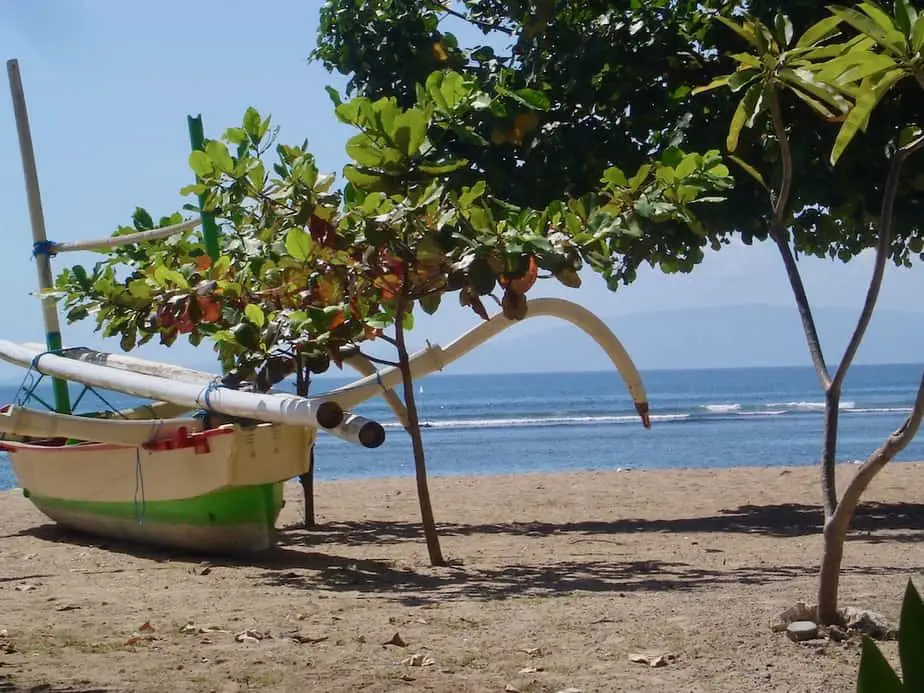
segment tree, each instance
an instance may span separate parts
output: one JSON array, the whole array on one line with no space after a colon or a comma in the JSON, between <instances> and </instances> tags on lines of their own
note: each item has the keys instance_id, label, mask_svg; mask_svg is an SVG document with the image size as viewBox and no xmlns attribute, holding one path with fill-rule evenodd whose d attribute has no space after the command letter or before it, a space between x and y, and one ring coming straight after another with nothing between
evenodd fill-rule
<instances>
[{"instance_id":1,"label":"tree","mask_svg":"<svg viewBox=\"0 0 924 693\"><path fill-rule=\"evenodd\" d=\"M442 146L474 163L446 181L451 186L470 185L472 177L483 178L497 198L539 209L564 195L579 197L596 189L605 168L615 165L632 171L672 146L703 153L722 140L740 99L725 89L694 96L692 88L729 72L735 65L729 54L741 49L736 36L711 19L751 11L767 25L780 10L789 16L795 27L808 27L828 16L823 4L810 0L758 3L741 0L654 0L647 2L600 0L535 0L528 2L485 0L446 3L435 0L324 0L314 59L349 78L349 92L375 98L393 95L402 105L413 102L421 72L448 64L488 92L520 90L521 99L497 100L489 109L471 113L467 124L490 144L481 147L464 138L448 138ZM876 226L872 223L882 190L867 181L886 179L888 164L881 156L881 148L897 129L924 108L924 97L916 90L898 84L898 95L881 104L866 136L852 145L829 175L801 182L790 201L794 252L847 261L876 242ZM682 222L660 224L657 235L626 236L613 246L617 257L606 276L613 288L633 280L645 262L669 272L690 271L701 261L708 246L717 249L734 236L748 242L768 240L768 228L756 210L764 204L767 191L754 179L741 175L725 203L701 209L699 234ZM895 224L889 259L905 265L922 253L921 181L898 189L894 208ZM791 132L795 169L814 167L827 160L832 144L810 128ZM739 155L758 166L779 167L779 152L758 142L742 142ZM799 98L780 102L786 123L805 114ZM448 29L467 23L468 46ZM549 109L535 113L528 104L543 98Z\"/></svg>"},{"instance_id":2,"label":"tree","mask_svg":"<svg viewBox=\"0 0 924 693\"><path fill-rule=\"evenodd\" d=\"M710 83L700 90L727 87L733 92L742 93L726 138L727 149L745 172L767 190L769 235L779 250L803 325L809 352L825 396L825 418L821 473L825 517L823 554L818 587L818 617L824 625L838 621L838 584L846 534L862 494L879 471L914 438L924 413L924 378L912 411L900 428L866 459L839 499L836 486L836 461L839 405L843 384L874 312L889 256L895 252L895 207L906 161L924 147L924 131L918 124L895 130L884 150L888 168L884 180L869 186L881 190L880 212L870 220L875 230L875 261L863 307L846 349L833 372L828 367L793 248L793 229L798 223L793 213L793 200L806 178L821 177L817 166L806 176L797 175L797 131L817 132L815 122L788 121L784 114L783 99L798 100L827 121L841 123L830 150L830 166L837 166L858 133L867 131L887 98L904 98L898 87L908 77L912 90L924 89L924 13L919 17L908 0L897 0L893 17L872 2L862 2L858 9L830 6L831 15L810 27L796 41L789 17L778 15L772 30L753 17L742 22L720 19L748 45L750 51L733 55L739 69ZM773 180L735 154L743 130L754 129L765 147L777 152L779 163ZM921 236L909 239L920 250ZM820 133L819 139L830 143L832 138ZM924 108L917 115L924 118Z\"/></svg>"},{"instance_id":3,"label":"tree","mask_svg":"<svg viewBox=\"0 0 924 693\"><path fill-rule=\"evenodd\" d=\"M433 313L446 293L457 292L460 302L487 320L484 298L492 297L510 319L523 319L528 309L526 295L539 277L554 277L567 286L578 287L583 256L605 265L620 235L642 235L652 226L679 221L696 228L695 209L732 184L717 150L701 155L672 150L660 161L643 165L630 178L617 167L606 170L598 192L536 210L496 199L483 180L457 190L446 184L447 177L471 165L441 146L448 136L480 139L461 125L473 111L489 110L496 99L525 98L515 92L489 95L454 71L433 72L417 89L416 105L401 108L395 98L357 98L344 103L333 93L337 116L359 130L345 146L353 162L343 169L347 185L335 192L333 176L322 176L306 146L278 145L268 119L249 108L240 124L189 157L198 182L181 190L205 200L195 211L213 214L223 227L221 258L212 264L202 244L186 234L114 249L89 271L79 265L63 270L57 280L70 323L95 313L97 329L107 336L119 335L125 351L156 337L168 347L183 333L194 344L211 340L223 366L225 384L267 391L295 372L299 393L306 394L310 374L321 372L376 338L394 345L398 361L373 360L400 368L423 525L432 564L443 563L427 482L424 448L417 413L405 331L412 328L416 308ZM116 233L151 228L154 222L146 210L136 210L133 227ZM271 150L277 155L269 168L265 159ZM178 214L160 222L177 222Z\"/></svg>"}]
</instances>

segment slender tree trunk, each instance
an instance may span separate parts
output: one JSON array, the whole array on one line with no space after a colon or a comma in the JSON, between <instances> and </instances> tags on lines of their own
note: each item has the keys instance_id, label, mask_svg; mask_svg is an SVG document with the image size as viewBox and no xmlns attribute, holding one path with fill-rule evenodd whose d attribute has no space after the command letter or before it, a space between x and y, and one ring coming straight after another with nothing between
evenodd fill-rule
<instances>
[{"instance_id":1,"label":"slender tree trunk","mask_svg":"<svg viewBox=\"0 0 924 693\"><path fill-rule=\"evenodd\" d=\"M304 526L307 530L316 526L316 520L314 498L314 469L315 465L314 444L307 452L308 458L307 471L299 476L303 494L304 518ZM303 365L299 356L296 367L296 391L299 396L307 397L310 387L310 376L307 369Z\"/></svg>"},{"instance_id":2,"label":"slender tree trunk","mask_svg":"<svg viewBox=\"0 0 924 693\"><path fill-rule=\"evenodd\" d=\"M873 270L863 307L842 359L826 392L825 457L823 461L823 487L825 499L825 524L823 534L823 553L819 578L818 605L818 619L825 625L837 623L838 587L846 535L862 495L871 481L890 460L907 445L917 432L924 409L924 377L919 388L915 407L902 426L891 435L881 447L868 457L845 491L843 497L838 501L834 484L834 478L838 409L842 384L858 350L872 317L880 291L891 245L894 205L901 173L905 160L924 146L924 138L920 138L894 154L885 183L879 223L879 233Z\"/></svg>"},{"instance_id":3,"label":"slender tree trunk","mask_svg":"<svg viewBox=\"0 0 924 693\"><path fill-rule=\"evenodd\" d=\"M422 523L431 564L435 566L445 565L434 517L429 491L424 450L413 386L413 381L402 321L406 310L406 298L399 298L395 327L395 340L398 353L399 368L402 376L402 386L408 421L407 429L411 439L414 458L417 489Z\"/></svg>"},{"instance_id":4,"label":"slender tree trunk","mask_svg":"<svg viewBox=\"0 0 924 693\"><path fill-rule=\"evenodd\" d=\"M831 388L825 393L824 439L822 453L821 476L821 485L823 494L824 516L826 521L833 515L837 506L836 469L836 461L838 437L840 393Z\"/></svg>"},{"instance_id":5,"label":"slender tree trunk","mask_svg":"<svg viewBox=\"0 0 924 693\"><path fill-rule=\"evenodd\" d=\"M881 469L909 444L919 429L924 412L924 374L922 376L912 411L900 427L874 452L869 456L848 485L832 517L826 520L823 534L824 540L824 550L819 579L818 604L818 620L824 625L838 623L838 587L845 539L857 507L864 492Z\"/></svg>"},{"instance_id":6,"label":"slender tree trunk","mask_svg":"<svg viewBox=\"0 0 924 693\"><path fill-rule=\"evenodd\" d=\"M315 456L314 445L308 450L308 466L307 471L299 476L299 480L302 486L304 505L304 525L307 530L317 526L314 499L314 476Z\"/></svg>"}]
</instances>

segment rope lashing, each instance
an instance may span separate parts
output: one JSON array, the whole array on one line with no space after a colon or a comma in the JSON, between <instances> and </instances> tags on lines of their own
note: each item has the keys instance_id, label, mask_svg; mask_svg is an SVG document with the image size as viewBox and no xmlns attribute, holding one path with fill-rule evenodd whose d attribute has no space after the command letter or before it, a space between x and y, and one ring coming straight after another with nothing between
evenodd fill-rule
<instances>
[{"instance_id":1,"label":"rope lashing","mask_svg":"<svg viewBox=\"0 0 924 693\"><path fill-rule=\"evenodd\" d=\"M49 240L43 240L41 241L37 241L33 243L32 256L34 258L40 255L44 255L50 257L57 255L57 243Z\"/></svg>"}]
</instances>

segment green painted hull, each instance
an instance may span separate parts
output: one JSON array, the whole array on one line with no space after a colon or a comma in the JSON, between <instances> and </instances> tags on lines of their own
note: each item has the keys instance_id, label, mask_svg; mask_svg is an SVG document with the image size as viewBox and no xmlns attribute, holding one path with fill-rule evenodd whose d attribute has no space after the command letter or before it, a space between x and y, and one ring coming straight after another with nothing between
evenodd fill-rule
<instances>
[{"instance_id":1,"label":"green painted hull","mask_svg":"<svg viewBox=\"0 0 924 693\"><path fill-rule=\"evenodd\" d=\"M158 546L211 554L252 553L270 548L275 543L275 525L283 505L283 482L223 489L194 497L170 500L107 502L79 501L41 496L24 489L23 493L41 512L60 524L93 534Z\"/></svg>"}]
</instances>

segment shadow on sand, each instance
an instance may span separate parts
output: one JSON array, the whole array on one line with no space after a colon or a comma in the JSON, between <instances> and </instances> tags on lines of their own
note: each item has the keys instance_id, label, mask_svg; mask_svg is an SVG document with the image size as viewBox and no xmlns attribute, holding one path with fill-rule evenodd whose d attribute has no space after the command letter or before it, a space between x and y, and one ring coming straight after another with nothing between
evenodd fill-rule
<instances>
[{"instance_id":1,"label":"shadow on sand","mask_svg":"<svg viewBox=\"0 0 924 693\"><path fill-rule=\"evenodd\" d=\"M374 595L414 606L456 599L496 600L519 596L548 597L580 591L611 592L618 596L640 591L688 591L713 588L725 584L763 584L815 575L816 565L766 565L739 567L705 567L677 561L642 561L602 555L537 564L517 562L488 566L458 564L443 568L403 568L386 559L337 555L337 546L364 547L422 541L419 526L413 523L364 521L322 524L310 530L294 526L280 530L278 546L264 553L238 558L215 558L163 551L79 534L51 523L17 533L44 540L92 546L160 563L201 563L204 559L208 565L256 569L254 578L275 586L318 592L345 592ZM597 540L629 533L744 533L786 538L810 535L820 532L822 517L817 507L794 504L744 506L712 516L661 520L627 519L559 524L536 522L475 525L441 524L441 536L505 535L531 537L566 534ZM874 542L919 541L924 538L924 504L894 503L865 503L854 522L851 538ZM844 573L881 575L906 573L908 568L876 568L852 567Z\"/></svg>"}]
</instances>

